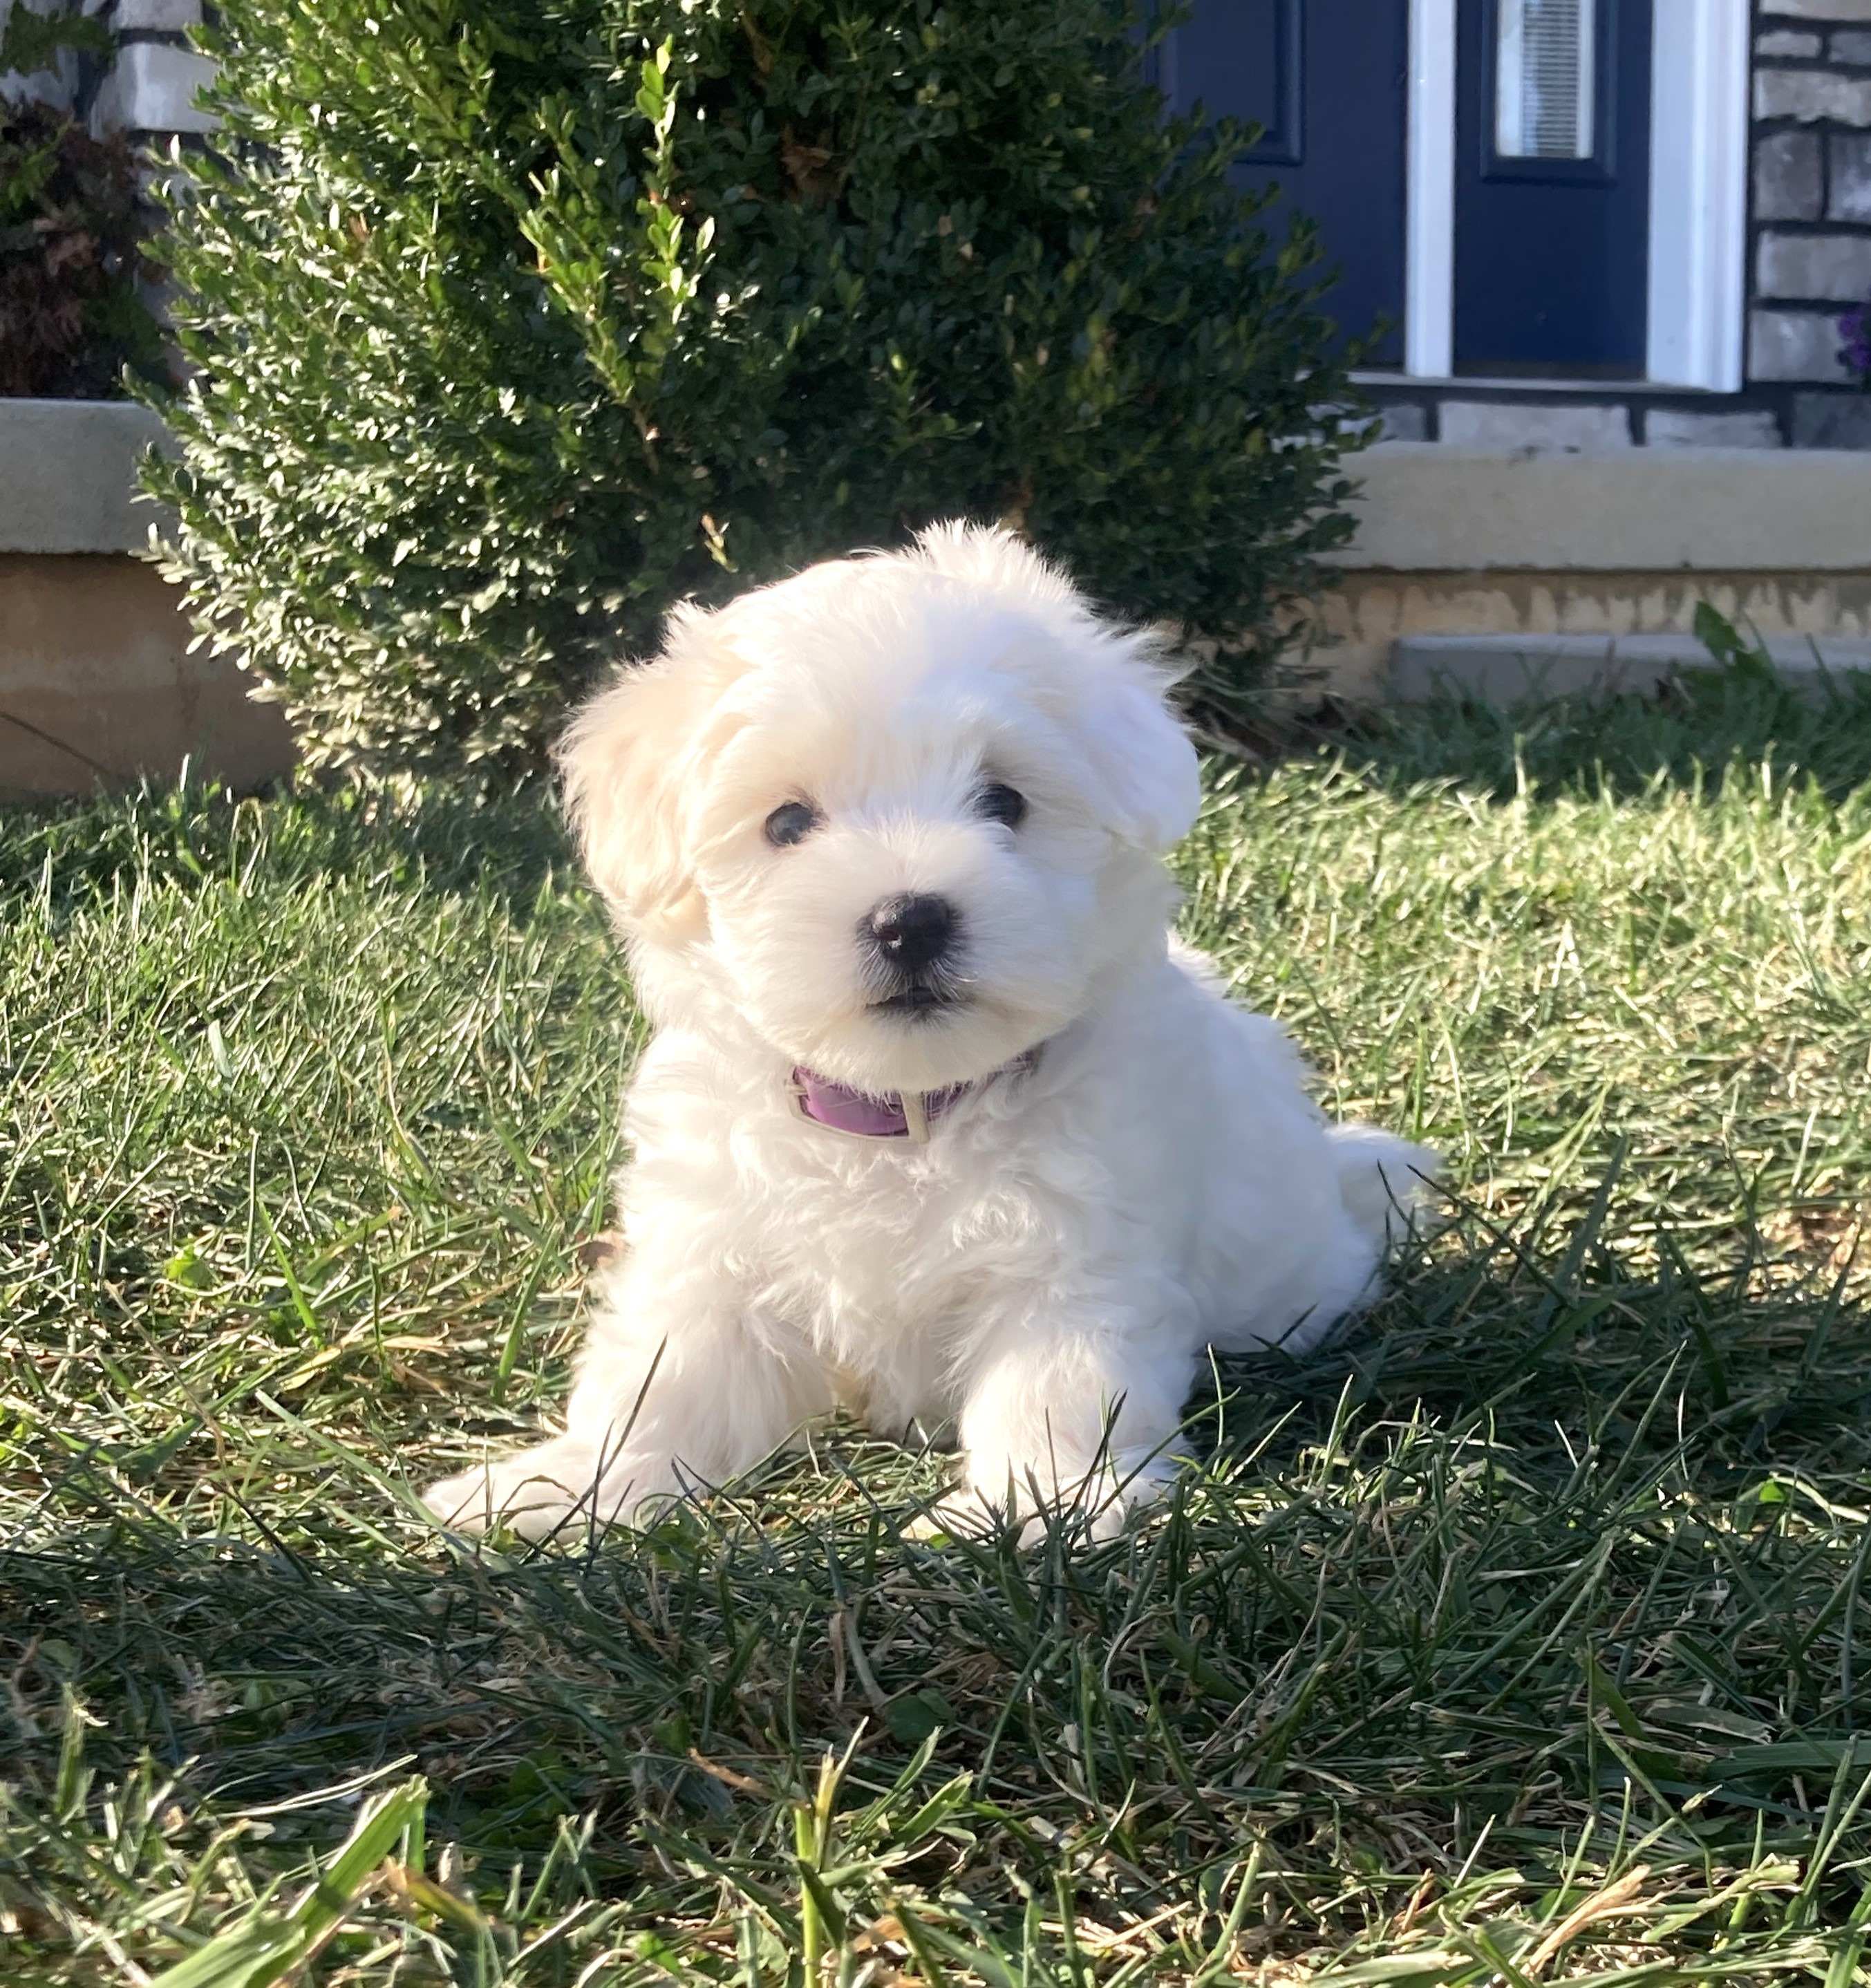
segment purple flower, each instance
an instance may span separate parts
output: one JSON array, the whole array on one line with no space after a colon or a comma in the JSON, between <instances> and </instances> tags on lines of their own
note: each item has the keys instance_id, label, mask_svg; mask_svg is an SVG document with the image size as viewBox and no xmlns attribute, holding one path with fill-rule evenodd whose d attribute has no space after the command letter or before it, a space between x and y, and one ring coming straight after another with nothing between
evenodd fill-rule
<instances>
[{"instance_id":1,"label":"purple flower","mask_svg":"<svg viewBox=\"0 0 1871 1988\"><path fill-rule=\"evenodd\" d=\"M1839 333L1844 341L1839 355L1844 365L1856 375L1861 387L1871 387L1871 299L1843 314L1839 322Z\"/></svg>"}]
</instances>

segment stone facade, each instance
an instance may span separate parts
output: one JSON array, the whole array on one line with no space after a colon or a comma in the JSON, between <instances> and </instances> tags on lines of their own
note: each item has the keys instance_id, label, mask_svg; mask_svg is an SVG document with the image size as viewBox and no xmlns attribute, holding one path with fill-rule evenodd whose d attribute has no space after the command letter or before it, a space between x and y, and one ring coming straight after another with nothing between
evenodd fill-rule
<instances>
[{"instance_id":1,"label":"stone facade","mask_svg":"<svg viewBox=\"0 0 1871 1988\"><path fill-rule=\"evenodd\" d=\"M196 93L212 76L212 65L187 45L187 31L201 22L201 0L83 0L82 12L104 20L112 30L116 47L109 60L65 52L56 68L22 76L13 72L0 76L0 96L13 100L31 96L84 117L97 136L120 130L156 141L173 135L195 136L211 129L212 120L195 104ZM55 12L50 0L0 0L0 29L15 5L42 12Z\"/></svg>"},{"instance_id":2,"label":"stone facade","mask_svg":"<svg viewBox=\"0 0 1871 1988\"><path fill-rule=\"evenodd\" d=\"M1748 337L1748 372L1751 382L1851 389L1854 384L1840 359L1838 319L1844 309L1871 296L1871 7L1845 0L1762 0L1757 11L1753 103L1754 134L1751 281ZM1795 394L1784 410L1788 441L1797 446L1859 447L1865 425L1847 404L1829 409L1819 393Z\"/></svg>"},{"instance_id":3,"label":"stone facade","mask_svg":"<svg viewBox=\"0 0 1871 1988\"><path fill-rule=\"evenodd\" d=\"M79 12L108 25L113 42L108 57L62 50L56 67L27 74L0 73L0 102L34 99L51 103L82 120L97 137L122 133L137 144L141 157L140 183L147 191L168 171L160 157L174 143L198 144L213 129L214 120L197 102L198 93L213 78L214 65L188 45L188 31L202 23L202 0L80 0ZM71 0L0 0L0 33L16 5L39 12L72 13ZM143 300L165 323L171 292L165 281L140 283ZM172 351L170 363L179 378L181 361ZM152 207L148 220L154 228L157 219Z\"/></svg>"}]
</instances>

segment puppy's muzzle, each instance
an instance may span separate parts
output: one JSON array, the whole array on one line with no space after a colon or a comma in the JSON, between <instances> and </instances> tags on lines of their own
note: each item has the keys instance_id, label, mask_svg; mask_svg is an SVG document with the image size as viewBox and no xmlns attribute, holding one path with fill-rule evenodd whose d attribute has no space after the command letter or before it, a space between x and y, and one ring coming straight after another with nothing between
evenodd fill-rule
<instances>
[{"instance_id":1,"label":"puppy's muzzle","mask_svg":"<svg viewBox=\"0 0 1871 1988\"><path fill-rule=\"evenodd\" d=\"M912 1013L945 1006L955 993L951 971L958 945L961 921L955 908L942 896L920 894L893 896L878 904L860 926L860 941L870 955L880 997L873 1006Z\"/></svg>"}]
</instances>

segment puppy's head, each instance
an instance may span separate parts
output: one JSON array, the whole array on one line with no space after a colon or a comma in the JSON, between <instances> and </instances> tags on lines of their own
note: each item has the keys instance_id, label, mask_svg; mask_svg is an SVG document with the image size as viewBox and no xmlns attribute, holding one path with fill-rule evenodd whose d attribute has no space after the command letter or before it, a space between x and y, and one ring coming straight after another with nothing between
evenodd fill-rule
<instances>
[{"instance_id":1,"label":"puppy's head","mask_svg":"<svg viewBox=\"0 0 1871 1988\"><path fill-rule=\"evenodd\" d=\"M625 675L579 715L561 749L569 809L593 877L635 943L658 1006L684 987L729 1002L759 1036L792 1060L869 1090L927 1089L983 1076L1062 1028L1094 1002L1102 984L1161 947L1170 894L1159 857L1189 827L1198 801L1194 752L1163 701L1166 677L1144 636L1101 622L1063 579L1005 534L947 526L927 534L912 552L823 565L711 613L687 609L674 617L663 655Z\"/></svg>"}]
</instances>

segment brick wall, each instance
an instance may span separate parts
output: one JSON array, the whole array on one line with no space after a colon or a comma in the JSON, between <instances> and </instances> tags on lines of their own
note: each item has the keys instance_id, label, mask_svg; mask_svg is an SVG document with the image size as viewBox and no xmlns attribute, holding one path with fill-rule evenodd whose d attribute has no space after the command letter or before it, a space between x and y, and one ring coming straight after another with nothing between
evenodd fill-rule
<instances>
[{"instance_id":1,"label":"brick wall","mask_svg":"<svg viewBox=\"0 0 1871 1988\"><path fill-rule=\"evenodd\" d=\"M1795 446L1871 447L1871 397L1836 391L1851 384L1839 358L1839 318L1846 309L1871 296L1871 0L1760 0L1756 15L1748 369L1750 381L1833 387L1834 392L1794 390L1787 398L1788 441Z\"/></svg>"}]
</instances>

